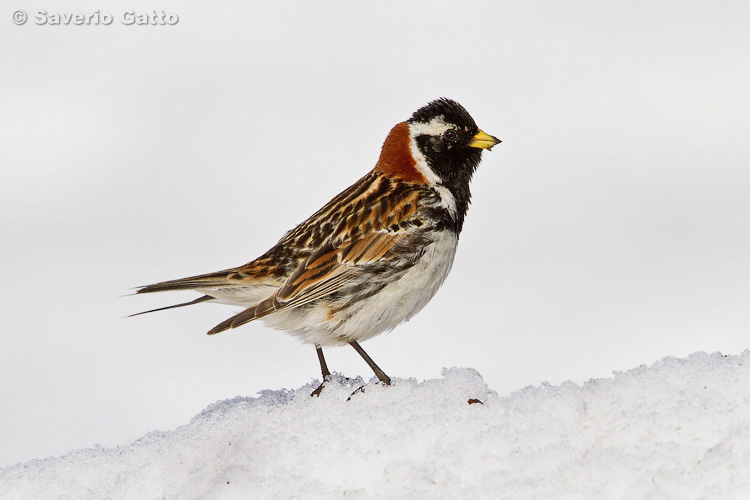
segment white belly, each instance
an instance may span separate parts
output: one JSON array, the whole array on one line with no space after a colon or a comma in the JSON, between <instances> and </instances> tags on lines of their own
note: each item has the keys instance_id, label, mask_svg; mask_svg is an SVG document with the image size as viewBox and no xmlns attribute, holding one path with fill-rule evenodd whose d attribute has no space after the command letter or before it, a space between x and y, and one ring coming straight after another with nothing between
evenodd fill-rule
<instances>
[{"instance_id":1,"label":"white belly","mask_svg":"<svg viewBox=\"0 0 750 500\"><path fill-rule=\"evenodd\" d=\"M409 269L397 280L389 284L372 296L355 303L351 307L331 315L329 308L322 305L310 308L280 311L263 318L269 325L288 332L298 337L305 342L326 346L342 345L352 340L362 341L394 328L399 324L409 319L422 309L433 297L446 278L453 264L458 240L454 234L446 231L425 248L425 252L420 261Z\"/></svg>"}]
</instances>

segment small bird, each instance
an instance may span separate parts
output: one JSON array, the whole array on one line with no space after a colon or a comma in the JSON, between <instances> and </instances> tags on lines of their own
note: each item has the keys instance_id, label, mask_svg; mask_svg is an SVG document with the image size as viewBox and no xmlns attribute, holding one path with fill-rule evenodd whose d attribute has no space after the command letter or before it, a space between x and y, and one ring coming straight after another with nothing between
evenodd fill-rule
<instances>
[{"instance_id":1,"label":"small bird","mask_svg":"<svg viewBox=\"0 0 750 500\"><path fill-rule=\"evenodd\" d=\"M285 234L277 244L258 258L242 266L211 273L139 287L137 294L177 290L194 290L204 295L192 301L143 312L135 315L205 302L218 302L247 308L209 330L211 335L260 319L315 346L324 382L312 393L317 396L331 376L323 355L323 347L349 344L363 357L380 381L389 386L391 380L360 346L360 342L392 329L415 315L431 300L450 272L470 200L469 182L481 159L482 150L490 149L501 141L479 129L471 116L459 103L441 97L418 109L409 119L394 126L384 142L379 159L372 170L295 228Z\"/></svg>"}]
</instances>

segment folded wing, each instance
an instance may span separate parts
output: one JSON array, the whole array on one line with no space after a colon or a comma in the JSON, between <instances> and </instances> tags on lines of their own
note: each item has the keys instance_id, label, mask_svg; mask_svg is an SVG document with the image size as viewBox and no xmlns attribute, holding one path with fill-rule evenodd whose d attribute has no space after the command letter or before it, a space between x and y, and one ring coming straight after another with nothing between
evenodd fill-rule
<instances>
[{"instance_id":1,"label":"folded wing","mask_svg":"<svg viewBox=\"0 0 750 500\"><path fill-rule=\"evenodd\" d=\"M389 232L372 232L359 239L345 242L336 245L329 243L315 253L270 297L221 323L207 333L214 334L233 328L275 312L297 307L322 298L338 291L358 277L358 267L378 262L408 236L408 230Z\"/></svg>"}]
</instances>

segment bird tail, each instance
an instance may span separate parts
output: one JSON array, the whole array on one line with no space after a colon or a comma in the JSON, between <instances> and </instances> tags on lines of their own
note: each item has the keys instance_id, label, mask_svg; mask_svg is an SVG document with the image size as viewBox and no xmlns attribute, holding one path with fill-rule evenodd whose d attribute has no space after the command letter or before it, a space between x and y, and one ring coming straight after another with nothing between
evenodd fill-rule
<instances>
[{"instance_id":1,"label":"bird tail","mask_svg":"<svg viewBox=\"0 0 750 500\"><path fill-rule=\"evenodd\" d=\"M165 310L169 309L182 307L190 305L196 304L207 301L214 300L214 297L204 295L194 300L182 303L150 310L132 314L126 317L132 317L144 314Z\"/></svg>"},{"instance_id":2,"label":"bird tail","mask_svg":"<svg viewBox=\"0 0 750 500\"><path fill-rule=\"evenodd\" d=\"M248 287L246 275L240 279L232 279L236 276L240 278L239 267L218 272L162 282L146 286L139 287L135 294L182 290L198 290L207 294L188 302L137 313L130 316L133 316L200 303L217 299L212 293L212 289L216 290L216 295L220 295L219 290L237 287ZM221 323L207 333L211 335L233 328L262 317L275 311L277 304L275 294Z\"/></svg>"},{"instance_id":3,"label":"bird tail","mask_svg":"<svg viewBox=\"0 0 750 500\"><path fill-rule=\"evenodd\" d=\"M238 280L232 281L229 276L237 275L237 269L228 269L226 270L184 278L166 281L150 285L138 287L137 294L144 293L148 293L165 291L190 290L204 288L216 288L228 286L238 286Z\"/></svg>"},{"instance_id":4,"label":"bird tail","mask_svg":"<svg viewBox=\"0 0 750 500\"><path fill-rule=\"evenodd\" d=\"M138 287L136 294L169 291L188 290L210 288L220 288L235 285L235 283L228 277L235 273L236 269L229 269L212 273L184 278L166 281L146 286ZM144 314L175 308L182 307L208 301L215 300L215 296L205 295L194 300L182 303L141 312L127 316L132 317Z\"/></svg>"}]
</instances>

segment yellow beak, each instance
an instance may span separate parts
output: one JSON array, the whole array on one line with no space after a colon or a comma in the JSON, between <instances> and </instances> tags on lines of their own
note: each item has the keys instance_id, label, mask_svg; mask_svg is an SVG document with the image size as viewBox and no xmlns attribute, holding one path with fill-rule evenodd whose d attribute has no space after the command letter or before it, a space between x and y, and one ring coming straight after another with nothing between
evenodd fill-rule
<instances>
[{"instance_id":1,"label":"yellow beak","mask_svg":"<svg viewBox=\"0 0 750 500\"><path fill-rule=\"evenodd\" d=\"M491 148L502 142L495 137L490 135L480 130L478 132L472 139L468 146L471 147L491 150Z\"/></svg>"}]
</instances>

